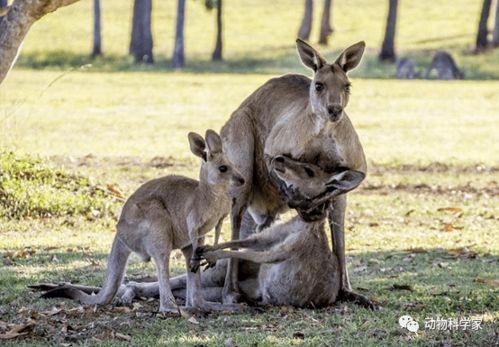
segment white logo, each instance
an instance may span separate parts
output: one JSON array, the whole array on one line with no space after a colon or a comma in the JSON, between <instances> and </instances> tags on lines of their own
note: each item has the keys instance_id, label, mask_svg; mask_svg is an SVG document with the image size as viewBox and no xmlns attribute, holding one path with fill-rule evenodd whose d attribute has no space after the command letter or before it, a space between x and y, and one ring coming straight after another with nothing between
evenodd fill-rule
<instances>
[{"instance_id":1,"label":"white logo","mask_svg":"<svg viewBox=\"0 0 499 347\"><path fill-rule=\"evenodd\" d=\"M415 333L419 330L419 325L412 317L408 315L404 315L399 318L399 324L402 328L406 328L409 331Z\"/></svg>"}]
</instances>

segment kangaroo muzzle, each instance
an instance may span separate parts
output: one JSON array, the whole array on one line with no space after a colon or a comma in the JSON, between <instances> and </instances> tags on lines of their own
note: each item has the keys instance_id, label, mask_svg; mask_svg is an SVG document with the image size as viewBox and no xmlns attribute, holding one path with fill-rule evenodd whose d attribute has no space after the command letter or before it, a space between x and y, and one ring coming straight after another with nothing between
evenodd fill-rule
<instances>
[{"instance_id":1,"label":"kangaroo muzzle","mask_svg":"<svg viewBox=\"0 0 499 347\"><path fill-rule=\"evenodd\" d=\"M232 183L236 186L240 186L244 185L245 181L245 180L241 175L237 174L233 174L231 178Z\"/></svg>"},{"instance_id":2,"label":"kangaroo muzzle","mask_svg":"<svg viewBox=\"0 0 499 347\"><path fill-rule=\"evenodd\" d=\"M332 104L334 105L328 105L327 108L328 113L330 120L334 122L335 121L339 120L343 112L343 107L340 105L336 105Z\"/></svg>"}]
</instances>

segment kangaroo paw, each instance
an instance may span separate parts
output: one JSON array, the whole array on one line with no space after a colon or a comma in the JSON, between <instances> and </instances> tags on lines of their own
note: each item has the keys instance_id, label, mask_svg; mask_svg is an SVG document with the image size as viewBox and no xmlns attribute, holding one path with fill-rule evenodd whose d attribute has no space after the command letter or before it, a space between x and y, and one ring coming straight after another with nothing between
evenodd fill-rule
<instances>
[{"instance_id":1,"label":"kangaroo paw","mask_svg":"<svg viewBox=\"0 0 499 347\"><path fill-rule=\"evenodd\" d=\"M375 301L372 300L363 295L354 292L350 290L342 289L341 289L339 293L338 298L339 301L352 302L366 308L373 310L379 310L381 307L381 305Z\"/></svg>"}]
</instances>

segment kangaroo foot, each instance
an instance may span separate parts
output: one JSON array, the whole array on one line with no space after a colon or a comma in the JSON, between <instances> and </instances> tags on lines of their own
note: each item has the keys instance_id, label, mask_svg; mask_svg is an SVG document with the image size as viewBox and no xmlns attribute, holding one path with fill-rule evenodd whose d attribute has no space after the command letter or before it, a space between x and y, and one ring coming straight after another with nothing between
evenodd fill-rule
<instances>
[{"instance_id":1,"label":"kangaroo foot","mask_svg":"<svg viewBox=\"0 0 499 347\"><path fill-rule=\"evenodd\" d=\"M245 306L240 304L224 304L216 302L205 301L195 307L184 306L183 309L191 311L199 311L205 313L214 311L221 312L240 312L244 310Z\"/></svg>"},{"instance_id":2,"label":"kangaroo foot","mask_svg":"<svg viewBox=\"0 0 499 347\"><path fill-rule=\"evenodd\" d=\"M356 293L350 290L345 289L341 289L338 296L338 300L341 301L352 302L366 308L373 310L377 310L381 308L380 304L372 300L361 294Z\"/></svg>"},{"instance_id":3,"label":"kangaroo foot","mask_svg":"<svg viewBox=\"0 0 499 347\"><path fill-rule=\"evenodd\" d=\"M170 305L166 306L160 306L159 313L166 316L179 316L180 314L179 308L175 305Z\"/></svg>"}]
</instances>

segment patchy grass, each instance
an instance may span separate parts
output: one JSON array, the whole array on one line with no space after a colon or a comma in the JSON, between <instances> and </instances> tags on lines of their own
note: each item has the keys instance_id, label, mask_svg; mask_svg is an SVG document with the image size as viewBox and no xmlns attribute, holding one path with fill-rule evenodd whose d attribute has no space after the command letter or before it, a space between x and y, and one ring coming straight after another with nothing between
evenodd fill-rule
<instances>
[{"instance_id":1,"label":"patchy grass","mask_svg":"<svg viewBox=\"0 0 499 347\"><path fill-rule=\"evenodd\" d=\"M328 309L312 310L286 308L264 308L240 314L197 317L199 324L192 324L181 318L163 318L155 314L158 307L158 301L140 302L131 309L107 307L82 309L72 302L57 300L40 300L25 287L31 283L68 281L96 285L101 284L113 233L115 218L103 218L91 222L85 218L50 218L21 221L5 220L0 227L0 243L4 265L0 271L0 308L2 320L17 324L31 322L22 341L28 345L42 343L46 345L80 342L109 345L132 343L142 345L194 345L219 346L229 339L239 346L327 345L337 343L354 346L360 343L371 345L491 345L498 338L496 329L499 312L497 284L498 246L496 235L498 221L498 187L495 178L498 167L454 166L394 166L376 165L371 168L372 175L360 189L351 194L348 214L347 249L349 269L355 289L381 302L384 309L372 312L351 304L340 303ZM177 169L177 161L166 158L156 158L152 161L129 157L110 160L91 158L73 158L70 165L64 157L53 158L58 164L65 163L66 169L79 168L84 172L94 172L100 181L113 176L128 196L139 182ZM481 331L440 331L424 329L425 318L482 319ZM154 275L153 265L142 263L135 256L129 264L128 279ZM407 313L419 322L421 329L416 335L398 327L398 317ZM183 273L183 260L179 251L173 254L172 273ZM194 172L196 164L180 163L177 171ZM225 223L222 236L227 239L230 226Z\"/></svg>"},{"instance_id":2,"label":"patchy grass","mask_svg":"<svg viewBox=\"0 0 499 347\"><path fill-rule=\"evenodd\" d=\"M112 186L104 187L92 185L86 177L69 174L45 164L39 159L23 156L18 156L11 152L0 152L0 218L48 218L58 216L67 216L82 215L88 218L93 219L109 214L110 205L117 200L112 198ZM119 195L118 191L114 189L115 195Z\"/></svg>"}]
</instances>

